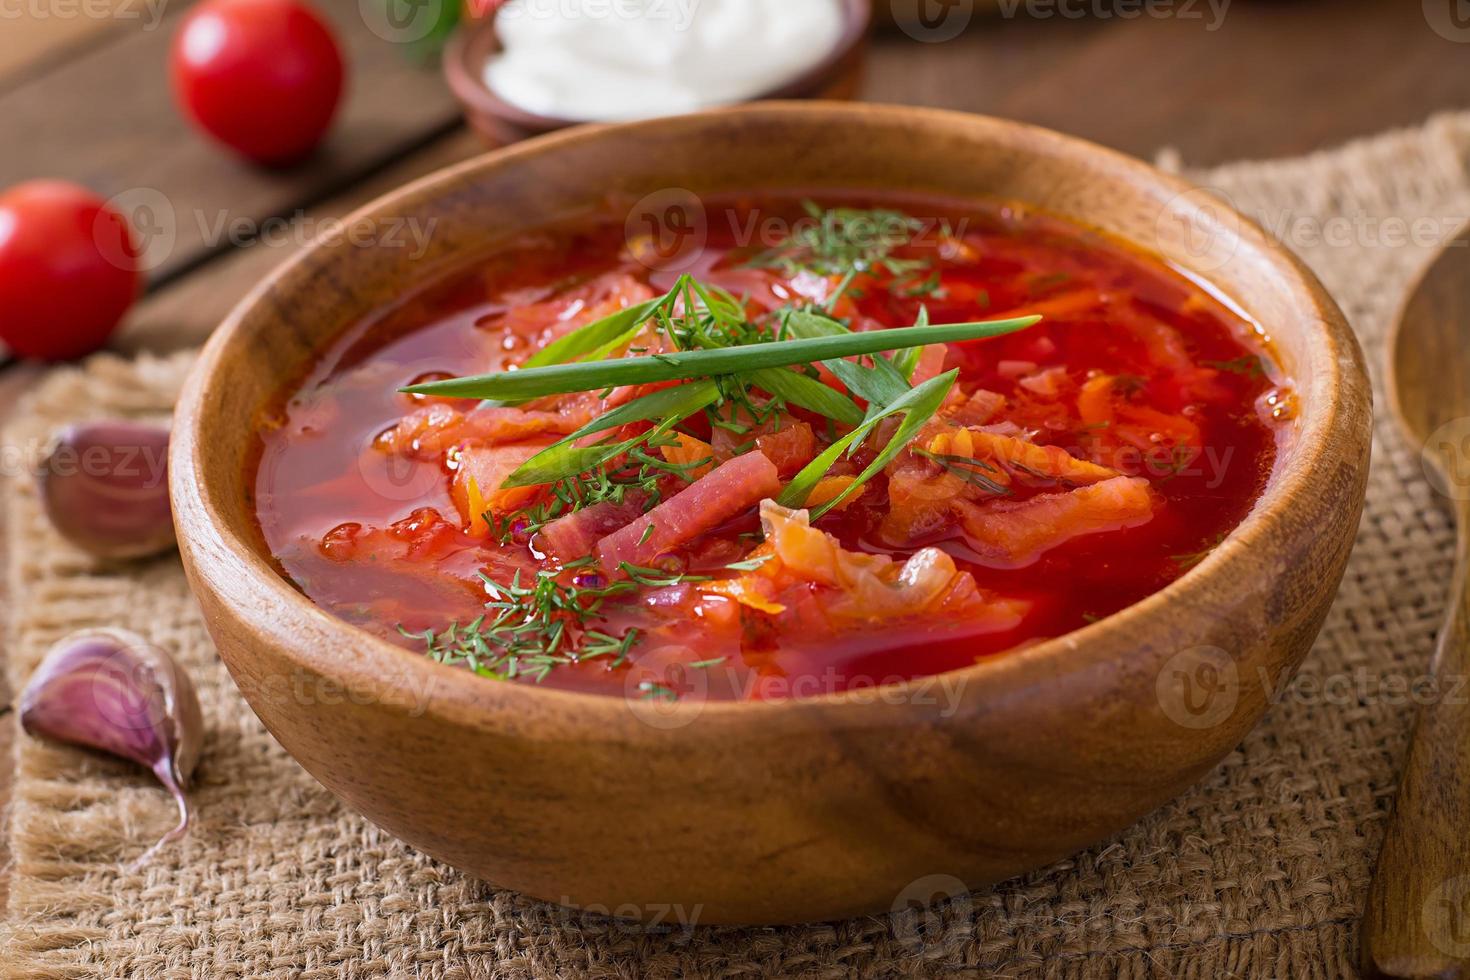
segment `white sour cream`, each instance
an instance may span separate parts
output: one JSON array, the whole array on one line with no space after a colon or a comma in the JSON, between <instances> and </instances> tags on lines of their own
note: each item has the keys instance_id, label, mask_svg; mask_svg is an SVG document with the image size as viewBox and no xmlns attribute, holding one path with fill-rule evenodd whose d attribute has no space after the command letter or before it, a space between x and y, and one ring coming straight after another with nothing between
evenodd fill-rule
<instances>
[{"instance_id":1,"label":"white sour cream","mask_svg":"<svg viewBox=\"0 0 1470 980\"><path fill-rule=\"evenodd\" d=\"M485 84L503 100L532 113L577 121L613 121L677 114L756 97L776 88L818 64L836 47L844 26L843 0L509 0L497 15L497 28L504 50L489 60L484 73Z\"/></svg>"}]
</instances>

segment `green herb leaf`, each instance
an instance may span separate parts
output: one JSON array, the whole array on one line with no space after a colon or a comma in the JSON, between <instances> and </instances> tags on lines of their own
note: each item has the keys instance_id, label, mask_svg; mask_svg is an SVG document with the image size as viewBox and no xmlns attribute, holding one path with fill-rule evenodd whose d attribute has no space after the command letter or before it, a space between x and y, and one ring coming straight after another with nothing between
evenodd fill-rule
<instances>
[{"instance_id":1,"label":"green herb leaf","mask_svg":"<svg viewBox=\"0 0 1470 980\"><path fill-rule=\"evenodd\" d=\"M923 347L913 347L896 353L892 360L895 368L906 381L910 381L922 355ZM915 326L928 326L930 322L927 307L921 306L918 316L915 322Z\"/></svg>"},{"instance_id":2,"label":"green herb leaf","mask_svg":"<svg viewBox=\"0 0 1470 980\"><path fill-rule=\"evenodd\" d=\"M569 363L592 354L604 356L621 343L629 340L657 311L672 303L680 287L676 286L664 295L623 309L604 318L585 325L548 344L525 361L522 368L530 368Z\"/></svg>"},{"instance_id":3,"label":"green herb leaf","mask_svg":"<svg viewBox=\"0 0 1470 980\"><path fill-rule=\"evenodd\" d=\"M869 368L841 359L828 360L823 362L852 393L872 404L884 405L900 396L910 388L908 380L922 352L922 345L897 351L892 362L880 355L873 355L873 367ZM808 311L799 310L790 312L785 321L789 333L798 338L851 335L847 327L835 319ZM926 309L922 310L914 326L929 327Z\"/></svg>"},{"instance_id":4,"label":"green herb leaf","mask_svg":"<svg viewBox=\"0 0 1470 980\"><path fill-rule=\"evenodd\" d=\"M951 454L937 454L920 449L914 449L915 454L932 461L959 478L995 496L1005 496L1011 493L1009 488L986 475L983 471L996 472L994 467L980 459Z\"/></svg>"},{"instance_id":5,"label":"green herb leaf","mask_svg":"<svg viewBox=\"0 0 1470 980\"><path fill-rule=\"evenodd\" d=\"M812 510L811 519L819 518L846 499L885 467L910 443L921 427L935 415L957 378L958 371L951 371L915 387L831 446L798 473L777 500L786 507L798 508L804 506L811 491L848 449L867 436L880 421L895 414L902 414L904 418L887 445L851 485L830 501Z\"/></svg>"},{"instance_id":6,"label":"green herb leaf","mask_svg":"<svg viewBox=\"0 0 1470 980\"><path fill-rule=\"evenodd\" d=\"M447 397L503 399L507 401L573 392L597 391L616 386L710 377L882 352L929 344L966 341L1012 333L1033 325L1041 318L1032 316L1005 320L871 331L837 336L771 342L708 350L697 350L591 362L551 365L415 385L400 390L407 393Z\"/></svg>"},{"instance_id":7,"label":"green herb leaf","mask_svg":"<svg viewBox=\"0 0 1470 980\"><path fill-rule=\"evenodd\" d=\"M854 426L863 422L864 412L849 398L820 381L799 373L781 368L766 368L749 373L750 383L785 401L847 425Z\"/></svg>"},{"instance_id":8,"label":"green herb leaf","mask_svg":"<svg viewBox=\"0 0 1470 980\"><path fill-rule=\"evenodd\" d=\"M500 489L509 489L553 483L560 479L586 472L668 430L679 422L713 404L720 396L718 385L712 380L663 389L627 403L603 415L532 457L505 480ZM590 435L614 429L631 422L657 420L661 423L652 431L622 442L604 442L589 446L577 446L579 441Z\"/></svg>"}]
</instances>

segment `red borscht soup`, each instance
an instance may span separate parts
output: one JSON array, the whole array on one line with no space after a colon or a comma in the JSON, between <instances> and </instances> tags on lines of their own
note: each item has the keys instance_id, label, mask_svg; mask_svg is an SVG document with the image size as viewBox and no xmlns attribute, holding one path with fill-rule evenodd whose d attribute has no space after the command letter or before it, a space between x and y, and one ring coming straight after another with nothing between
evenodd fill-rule
<instances>
[{"instance_id":1,"label":"red borscht soup","mask_svg":"<svg viewBox=\"0 0 1470 980\"><path fill-rule=\"evenodd\" d=\"M281 572L323 609L412 651L499 680L643 698L769 699L820 694L945 672L1074 630L1148 596L1190 571L1246 516L1268 479L1295 401L1261 331L1204 286L1118 240L1018 206L816 195L817 202L768 196L706 200L697 248L677 249L614 212L520 237L344 333L264 415L253 483L260 530Z\"/></svg>"}]
</instances>

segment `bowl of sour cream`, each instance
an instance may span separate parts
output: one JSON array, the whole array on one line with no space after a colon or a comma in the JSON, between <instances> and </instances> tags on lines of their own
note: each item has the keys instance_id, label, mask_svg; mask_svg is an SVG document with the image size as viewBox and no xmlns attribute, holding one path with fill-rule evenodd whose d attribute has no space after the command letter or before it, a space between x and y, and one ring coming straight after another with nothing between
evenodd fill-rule
<instances>
[{"instance_id":1,"label":"bowl of sour cream","mask_svg":"<svg viewBox=\"0 0 1470 980\"><path fill-rule=\"evenodd\" d=\"M461 30L446 49L443 64L448 83L463 106L469 123L494 146L579 123L625 121L680 114L760 99L849 98L856 94L872 11L872 0L503 0L488 15Z\"/></svg>"}]
</instances>

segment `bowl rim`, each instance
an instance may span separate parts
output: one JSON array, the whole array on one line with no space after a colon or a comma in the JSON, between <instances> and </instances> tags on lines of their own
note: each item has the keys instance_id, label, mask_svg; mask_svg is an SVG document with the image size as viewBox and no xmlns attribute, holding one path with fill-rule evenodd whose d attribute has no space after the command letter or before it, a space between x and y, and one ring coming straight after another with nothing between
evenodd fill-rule
<instances>
[{"instance_id":1,"label":"bowl rim","mask_svg":"<svg viewBox=\"0 0 1470 980\"><path fill-rule=\"evenodd\" d=\"M483 68L496 42L496 21L504 4L500 3L487 15L455 32L445 46L441 64L447 84L469 113L500 119L528 131L542 133L580 125L598 125L598 120L580 120L541 114L523 108L499 96L483 81ZM820 83L867 40L874 18L874 0L838 0L844 15L843 30L833 48L817 63L786 81L737 104L759 101L798 99Z\"/></svg>"},{"instance_id":2,"label":"bowl rim","mask_svg":"<svg viewBox=\"0 0 1470 980\"><path fill-rule=\"evenodd\" d=\"M1361 347L1339 308L1306 265L1250 218L1228 209L1241 243L1269 261L1284 290L1316 311L1315 318L1297 325L1309 337L1312 378L1294 378L1300 400L1299 425L1285 466L1281 459L1249 513L1203 561L1170 584L1122 610L1074 631L936 675L768 701L703 699L673 702L671 711L697 713L707 733L740 729L756 718L820 718L830 725L833 712L863 712L883 703L908 703L942 677L964 686L966 699L990 689L1012 691L1043 679L1089 670L1138 667L1106 656L1108 635L1139 636L1139 623L1157 623L1165 608L1208 608L1213 586L1256 576L1255 552L1272 548L1272 526L1313 500L1314 484L1348 465L1366 467L1371 437L1372 397ZM201 587L189 553L197 549L200 567L214 566L210 579L244 583L260 601L249 611L235 609L252 634L275 628L285 655L297 666L361 691L433 691L423 713L469 728L495 728L508 713L553 711L579 729L594 725L604 737L634 739L664 734L637 718L625 697L521 683L496 683L407 650L328 613L296 588L262 556L258 543L233 532L200 461L202 404L209 386L229 383L219 377L221 359L258 304L278 304L271 290L329 244L319 240L280 264L236 305L207 343L189 375L178 403L170 461L170 487L182 545L195 589ZM946 127L968 127L996 138L1023 138L1057 150L1085 154L1110 176L1132 176L1167 200L1200 194L1200 188L1125 154L1075 137L1018 122L956 111L895 105L801 101L728 107L695 114L619 124L591 124L540 136L440 169L373 200L344 219L348 225L451 186L460 178L573 143L597 140L607 130L674 129L711 116L833 119L856 126L869 119L904 123L917 117ZM351 658L314 649L307 637L330 635L353 646ZM1328 400L1302 396L1308 382ZM296 619L288 640L282 625ZM201 528L210 539L195 539Z\"/></svg>"}]
</instances>

